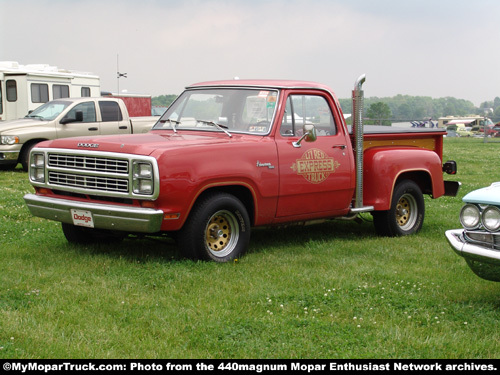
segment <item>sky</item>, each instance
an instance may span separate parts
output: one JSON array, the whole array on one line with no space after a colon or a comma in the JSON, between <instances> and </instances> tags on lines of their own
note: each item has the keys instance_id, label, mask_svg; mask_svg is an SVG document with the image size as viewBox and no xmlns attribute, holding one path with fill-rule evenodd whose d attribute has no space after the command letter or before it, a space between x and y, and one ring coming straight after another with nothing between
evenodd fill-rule
<instances>
[{"instance_id":1,"label":"sky","mask_svg":"<svg viewBox=\"0 0 500 375\"><path fill-rule=\"evenodd\" d=\"M477 106L500 95L500 0L191 0L0 0L0 61L16 61L20 64L49 64L60 68L91 72L100 77L102 91L126 90L131 93L149 94L153 96L181 93L185 86L202 81L239 78L289 79L313 81L329 85L339 98L349 98L357 77L366 73L366 81L363 87L366 97L388 97L400 94L438 98L450 96L471 101ZM117 71L127 74L127 78L117 79Z\"/></svg>"}]
</instances>

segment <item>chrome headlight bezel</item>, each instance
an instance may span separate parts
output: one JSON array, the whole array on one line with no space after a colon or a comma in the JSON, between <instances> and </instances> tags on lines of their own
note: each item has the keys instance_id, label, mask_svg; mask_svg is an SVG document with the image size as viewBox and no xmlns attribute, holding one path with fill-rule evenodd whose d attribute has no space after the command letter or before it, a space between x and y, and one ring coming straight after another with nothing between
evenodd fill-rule
<instances>
[{"instance_id":1,"label":"chrome headlight bezel","mask_svg":"<svg viewBox=\"0 0 500 375\"><path fill-rule=\"evenodd\" d=\"M483 225L485 229L491 232L495 232L499 230L500 228L500 210L498 207L494 206L487 206L483 211L481 215L482 226Z\"/></svg>"},{"instance_id":2,"label":"chrome headlight bezel","mask_svg":"<svg viewBox=\"0 0 500 375\"><path fill-rule=\"evenodd\" d=\"M154 168L153 164L147 161L141 160L134 160L132 166L132 190L134 194L139 195L153 195L155 186L154 179Z\"/></svg>"},{"instance_id":3,"label":"chrome headlight bezel","mask_svg":"<svg viewBox=\"0 0 500 375\"><path fill-rule=\"evenodd\" d=\"M473 230L478 228L481 224L481 213L480 209L477 205L468 203L470 204L465 204L462 208L460 212L460 221L463 227L468 230Z\"/></svg>"},{"instance_id":4,"label":"chrome headlight bezel","mask_svg":"<svg viewBox=\"0 0 500 375\"><path fill-rule=\"evenodd\" d=\"M34 182L41 183L45 183L45 153L33 151L30 156L30 166L29 170L30 180Z\"/></svg>"}]
</instances>

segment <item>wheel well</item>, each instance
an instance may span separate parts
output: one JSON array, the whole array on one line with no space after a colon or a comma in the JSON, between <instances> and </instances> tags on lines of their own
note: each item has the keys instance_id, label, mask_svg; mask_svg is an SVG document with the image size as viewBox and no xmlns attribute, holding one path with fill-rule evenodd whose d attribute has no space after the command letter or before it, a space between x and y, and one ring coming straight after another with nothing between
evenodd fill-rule
<instances>
[{"instance_id":1,"label":"wheel well","mask_svg":"<svg viewBox=\"0 0 500 375\"><path fill-rule=\"evenodd\" d=\"M197 201L201 199L208 194L216 192L223 192L234 196L239 199L246 208L251 222L253 224L255 219L254 200L251 191L247 188L243 186L233 185L229 186L219 186L210 188L202 192L197 199Z\"/></svg>"},{"instance_id":2,"label":"wheel well","mask_svg":"<svg viewBox=\"0 0 500 375\"><path fill-rule=\"evenodd\" d=\"M433 192L432 187L432 182L430 174L424 171L409 171L411 172L406 172L399 175L396 181L396 185L403 180L411 180L416 183L419 187L423 194L427 194L432 195Z\"/></svg>"},{"instance_id":3,"label":"wheel well","mask_svg":"<svg viewBox=\"0 0 500 375\"><path fill-rule=\"evenodd\" d=\"M35 139L29 141L22 146L18 159L18 163L21 163L24 171L28 171L29 165L29 155L31 148L33 148L38 143L42 141L44 141L44 139Z\"/></svg>"},{"instance_id":4,"label":"wheel well","mask_svg":"<svg viewBox=\"0 0 500 375\"><path fill-rule=\"evenodd\" d=\"M23 145L21 149L20 155L24 155L22 154L28 149L35 144L39 143L46 140L47 139L34 139L30 140Z\"/></svg>"}]
</instances>

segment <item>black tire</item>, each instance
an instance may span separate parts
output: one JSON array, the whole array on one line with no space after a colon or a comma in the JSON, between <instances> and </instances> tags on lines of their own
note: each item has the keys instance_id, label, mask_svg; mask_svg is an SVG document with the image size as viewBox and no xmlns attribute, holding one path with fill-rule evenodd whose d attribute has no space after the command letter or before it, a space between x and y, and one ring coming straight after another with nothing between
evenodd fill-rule
<instances>
[{"instance_id":1,"label":"black tire","mask_svg":"<svg viewBox=\"0 0 500 375\"><path fill-rule=\"evenodd\" d=\"M422 228L425 214L425 206L423 196L421 190L417 184L410 180L404 180L397 184L394 190L390 209L386 211L376 211L372 213L376 231L379 235L392 237L408 235L416 233Z\"/></svg>"},{"instance_id":2,"label":"black tire","mask_svg":"<svg viewBox=\"0 0 500 375\"><path fill-rule=\"evenodd\" d=\"M83 244L104 243L108 244L114 242L118 242L124 239L126 233L114 232L90 228L83 227L65 223L62 223L62 227L63 233L68 242L78 244Z\"/></svg>"},{"instance_id":3,"label":"black tire","mask_svg":"<svg viewBox=\"0 0 500 375\"><path fill-rule=\"evenodd\" d=\"M17 165L17 162L12 163L0 164L0 171L9 171L14 170Z\"/></svg>"},{"instance_id":4,"label":"black tire","mask_svg":"<svg viewBox=\"0 0 500 375\"><path fill-rule=\"evenodd\" d=\"M218 262L226 262L238 258L247 250L250 238L250 223L249 216L245 207L235 196L225 193L217 192L208 194L199 201L194 207L182 229L178 234L178 244L183 256L192 259L212 260Z\"/></svg>"}]
</instances>

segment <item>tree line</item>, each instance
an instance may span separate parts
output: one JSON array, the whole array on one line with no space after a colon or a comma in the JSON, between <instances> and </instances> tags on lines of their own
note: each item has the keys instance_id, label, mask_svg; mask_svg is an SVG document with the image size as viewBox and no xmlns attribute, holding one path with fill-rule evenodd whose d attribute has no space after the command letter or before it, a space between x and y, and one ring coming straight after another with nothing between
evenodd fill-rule
<instances>
[{"instance_id":1,"label":"tree line","mask_svg":"<svg viewBox=\"0 0 500 375\"><path fill-rule=\"evenodd\" d=\"M366 123L389 125L394 122L402 122L421 121L431 119L435 121L440 117L453 116L479 115L488 117L494 122L500 122L500 99L498 96L491 101L483 102L478 108L471 102L467 100L450 97L440 98L435 98L420 96L400 95L385 98L373 97L365 98L364 102ZM152 105L167 107L176 99L177 95L162 95L152 98ZM340 104L344 114L352 113L352 99L339 99Z\"/></svg>"},{"instance_id":2,"label":"tree line","mask_svg":"<svg viewBox=\"0 0 500 375\"><path fill-rule=\"evenodd\" d=\"M152 106L167 107L177 98L177 95L173 94L169 94L171 95L162 95L154 97L152 97Z\"/></svg>"},{"instance_id":3,"label":"tree line","mask_svg":"<svg viewBox=\"0 0 500 375\"><path fill-rule=\"evenodd\" d=\"M366 98L364 103L365 111L366 123L388 125L394 122L402 122L423 121L431 119L436 122L440 117L453 116L458 116L477 115L489 117L495 123L500 121L500 98L496 98L492 101L483 102L478 108L471 102L467 100L451 97L439 98L435 99L430 97L402 95L395 95L397 96L382 98L374 97ZM344 113L351 113L352 109L352 99L338 99L343 109Z\"/></svg>"}]
</instances>

